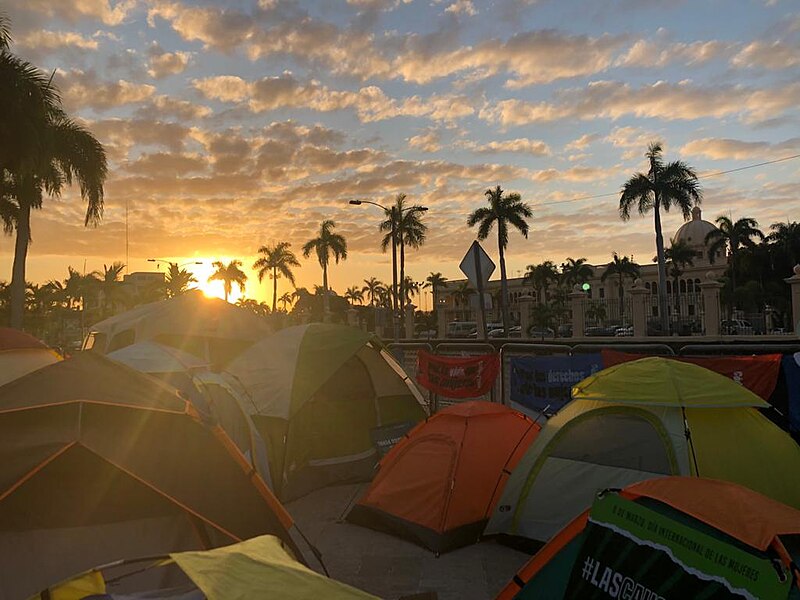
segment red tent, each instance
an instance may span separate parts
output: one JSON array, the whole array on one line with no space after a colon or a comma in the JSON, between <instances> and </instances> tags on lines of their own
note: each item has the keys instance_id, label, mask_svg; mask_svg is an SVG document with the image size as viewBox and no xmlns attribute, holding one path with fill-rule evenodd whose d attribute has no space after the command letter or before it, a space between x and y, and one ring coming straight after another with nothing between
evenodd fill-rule
<instances>
[{"instance_id":1,"label":"red tent","mask_svg":"<svg viewBox=\"0 0 800 600\"><path fill-rule=\"evenodd\" d=\"M470 401L454 405L435 414L409 432L381 461L378 474L364 496L346 518L351 522L409 539L437 553L448 551L478 541L512 470L540 430L540 426L524 415L503 405L480 401Z\"/></svg>"}]
</instances>

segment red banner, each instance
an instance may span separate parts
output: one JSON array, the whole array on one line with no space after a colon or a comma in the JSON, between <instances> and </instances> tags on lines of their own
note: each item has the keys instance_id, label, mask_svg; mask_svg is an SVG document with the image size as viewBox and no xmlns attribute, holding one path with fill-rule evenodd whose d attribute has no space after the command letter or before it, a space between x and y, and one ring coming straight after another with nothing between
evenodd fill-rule
<instances>
[{"instance_id":1,"label":"red banner","mask_svg":"<svg viewBox=\"0 0 800 600\"><path fill-rule=\"evenodd\" d=\"M465 357L449 357L434 355L420 349L418 353L418 361L417 380L420 385L433 392L445 397L462 399L479 397L490 391L500 370L500 359L499 354L493 354Z\"/></svg>"},{"instance_id":2,"label":"red banner","mask_svg":"<svg viewBox=\"0 0 800 600\"><path fill-rule=\"evenodd\" d=\"M709 369L734 380L765 400L769 399L776 386L782 354L765 354L767 355L743 356L707 357L664 357L697 365ZM643 358L647 355L628 353L605 349L601 351L604 368L606 368L622 363Z\"/></svg>"}]
</instances>

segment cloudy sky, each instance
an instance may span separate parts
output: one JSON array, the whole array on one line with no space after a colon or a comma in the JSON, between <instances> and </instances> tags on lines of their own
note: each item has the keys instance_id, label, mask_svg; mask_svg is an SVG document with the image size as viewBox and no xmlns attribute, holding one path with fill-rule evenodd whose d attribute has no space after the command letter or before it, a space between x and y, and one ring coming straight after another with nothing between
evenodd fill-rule
<instances>
[{"instance_id":1,"label":"cloudy sky","mask_svg":"<svg viewBox=\"0 0 800 600\"><path fill-rule=\"evenodd\" d=\"M73 193L52 201L34 215L28 278L34 281L65 277L67 264L90 270L126 257L124 215L129 214L129 271L153 269L146 259L205 260L241 258L249 267L260 244L289 241L297 252L325 218L333 219L350 244L347 263L331 268L331 283L339 292L369 276L390 280L390 260L379 250L378 209L348 206L353 197L388 203L400 191L430 208L428 244L409 258L409 272L419 280L432 270L457 278L459 261L475 234L464 225L468 212L484 202L483 191L494 184L519 193L535 209L529 240L512 234L508 262L512 277L531 263L574 256L604 263L614 250L646 263L655 255L651 216L620 222L615 193L630 174L645 167L642 156L650 140L662 139L668 159L682 158L704 175L800 154L800 4L794 0L239 0L0 0L12 20L16 52L55 74L66 105L105 144L111 164L103 223L96 229L83 229L83 205ZM721 214L756 217L762 226L800 216L800 159L703 179L705 219ZM298 273L298 285L310 286L322 279L318 264L306 259ZM0 279L10 279L12 239L0 239ZM267 289L252 274L247 296L268 299ZM681 215L671 214L664 224L669 235L682 223ZM487 241L486 249L496 257L496 245Z\"/></svg>"}]
</instances>

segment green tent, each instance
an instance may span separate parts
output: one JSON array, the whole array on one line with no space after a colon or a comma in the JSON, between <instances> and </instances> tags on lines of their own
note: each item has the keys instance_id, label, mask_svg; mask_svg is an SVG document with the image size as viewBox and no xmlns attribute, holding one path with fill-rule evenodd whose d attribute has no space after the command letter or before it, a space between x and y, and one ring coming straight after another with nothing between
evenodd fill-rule
<instances>
[{"instance_id":1,"label":"green tent","mask_svg":"<svg viewBox=\"0 0 800 600\"><path fill-rule=\"evenodd\" d=\"M413 383L376 337L358 329L345 326L314 323L285 329L255 344L227 366L227 370L237 378L249 392L252 401L248 406L255 424L268 444L273 483L281 498L289 500L330 483L370 480L377 459L374 438L380 428L416 423L426 417L424 400Z\"/></svg>"},{"instance_id":2,"label":"green tent","mask_svg":"<svg viewBox=\"0 0 800 600\"><path fill-rule=\"evenodd\" d=\"M47 599L78 600L93 598L108 600L138 598L149 598L153 600L184 600L189 599L226 600L236 598L272 598L295 599L317 598L329 600L377 600L376 597L317 573L300 564L289 555L278 538L267 534L229 546L203 551L174 552L167 556L137 561L122 561L94 569L54 586L29 600ZM155 577L157 571L163 571L160 577Z\"/></svg>"}]
</instances>

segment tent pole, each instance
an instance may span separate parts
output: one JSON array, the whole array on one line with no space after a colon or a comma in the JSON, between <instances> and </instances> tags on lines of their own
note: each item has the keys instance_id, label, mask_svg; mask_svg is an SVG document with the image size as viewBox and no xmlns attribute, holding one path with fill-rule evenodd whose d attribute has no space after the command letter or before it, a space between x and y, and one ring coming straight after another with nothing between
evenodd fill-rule
<instances>
[{"instance_id":1,"label":"tent pole","mask_svg":"<svg viewBox=\"0 0 800 600\"><path fill-rule=\"evenodd\" d=\"M695 476L700 477L699 469L698 467L695 450L691 436L691 433L685 411L685 407L681 406L684 424L685 432L685 436L689 445L690 450L694 466L695 472Z\"/></svg>"}]
</instances>

